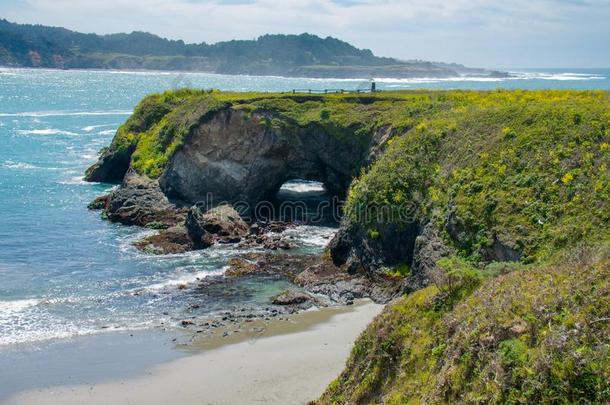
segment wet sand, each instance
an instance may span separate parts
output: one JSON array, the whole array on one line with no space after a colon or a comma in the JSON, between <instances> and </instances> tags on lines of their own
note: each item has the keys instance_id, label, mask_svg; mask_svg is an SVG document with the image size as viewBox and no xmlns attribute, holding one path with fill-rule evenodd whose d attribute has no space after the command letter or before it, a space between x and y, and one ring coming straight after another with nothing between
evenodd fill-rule
<instances>
[{"instance_id":1,"label":"wet sand","mask_svg":"<svg viewBox=\"0 0 610 405\"><path fill-rule=\"evenodd\" d=\"M192 346L193 355L155 366L136 376L86 385L59 386L23 392L10 398L7 404L166 404L170 403L191 404L303 404L318 397L326 387L342 370L353 343L360 333L381 310L383 306L365 302L346 308L330 308L298 314L289 321L276 321L263 325L253 325L250 332L230 338L203 339Z\"/></svg>"}]
</instances>

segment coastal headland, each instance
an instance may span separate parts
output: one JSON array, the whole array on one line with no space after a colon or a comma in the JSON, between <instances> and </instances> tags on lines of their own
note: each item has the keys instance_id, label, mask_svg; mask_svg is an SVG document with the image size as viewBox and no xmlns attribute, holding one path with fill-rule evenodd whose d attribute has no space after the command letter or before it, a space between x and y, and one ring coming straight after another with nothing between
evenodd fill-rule
<instances>
[{"instance_id":1,"label":"coastal headland","mask_svg":"<svg viewBox=\"0 0 610 405\"><path fill-rule=\"evenodd\" d=\"M138 246L152 254L206 248L217 243L256 245L263 251L291 250L266 236L266 229L291 225L289 217L262 217L256 207L273 200L283 183L291 179L321 181L328 193L343 203L339 230L321 257L284 257L290 264L284 267L264 253L233 262L225 277L270 272L283 275L301 289L276 298L294 308L352 302L359 297L390 304L357 340L345 371L329 385L319 403L401 403L412 401L438 403L469 399L481 401L547 401L557 397L602 402L609 399L608 324L610 185L610 93L603 91L418 91L320 95L182 90L147 96L86 174L89 181L120 182L118 188L92 203L108 220L160 230Z\"/></svg>"}]
</instances>

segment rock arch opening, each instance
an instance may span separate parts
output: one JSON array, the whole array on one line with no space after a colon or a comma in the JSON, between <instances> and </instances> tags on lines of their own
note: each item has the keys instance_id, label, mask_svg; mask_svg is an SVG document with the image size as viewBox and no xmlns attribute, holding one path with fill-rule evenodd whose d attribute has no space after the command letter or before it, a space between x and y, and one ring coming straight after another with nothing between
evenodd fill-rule
<instances>
[{"instance_id":1,"label":"rock arch opening","mask_svg":"<svg viewBox=\"0 0 610 405\"><path fill-rule=\"evenodd\" d=\"M322 182L300 179L290 179L282 184L277 191L269 201L259 202L255 211L255 215L258 220L272 220L313 225L333 226L338 224L340 220L340 200L326 189Z\"/></svg>"}]
</instances>

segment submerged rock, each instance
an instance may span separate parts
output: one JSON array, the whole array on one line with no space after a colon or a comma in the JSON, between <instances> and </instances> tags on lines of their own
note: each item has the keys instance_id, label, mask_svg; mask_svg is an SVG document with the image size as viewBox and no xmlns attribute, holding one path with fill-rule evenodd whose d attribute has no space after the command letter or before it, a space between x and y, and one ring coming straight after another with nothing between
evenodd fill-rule
<instances>
[{"instance_id":1,"label":"submerged rock","mask_svg":"<svg viewBox=\"0 0 610 405\"><path fill-rule=\"evenodd\" d=\"M300 255L261 253L249 253L229 260L229 268L224 275L231 278L260 276L271 277L280 277L288 280L305 290L306 294L326 295L331 303L348 304L359 298L370 298L376 302L385 303L403 292L402 280L385 276L374 280L362 270L357 274L350 274L346 271L345 266L337 267L329 260L316 255Z\"/></svg>"},{"instance_id":2,"label":"submerged rock","mask_svg":"<svg viewBox=\"0 0 610 405\"><path fill-rule=\"evenodd\" d=\"M317 263L321 259L316 255L295 255L274 253L250 252L228 260L229 267L224 274L229 277L262 276L268 276L281 277L292 281L296 277L311 266Z\"/></svg>"},{"instance_id":3,"label":"submerged rock","mask_svg":"<svg viewBox=\"0 0 610 405\"><path fill-rule=\"evenodd\" d=\"M228 262L229 268L226 270L225 275L231 277L241 277L245 276L259 273L259 269L255 261L247 258L239 257L237 258L231 258Z\"/></svg>"},{"instance_id":4,"label":"submerged rock","mask_svg":"<svg viewBox=\"0 0 610 405\"><path fill-rule=\"evenodd\" d=\"M310 295L299 291L293 290L288 290L276 296L272 300L273 305L299 305L313 300L313 297Z\"/></svg>"},{"instance_id":5,"label":"submerged rock","mask_svg":"<svg viewBox=\"0 0 610 405\"><path fill-rule=\"evenodd\" d=\"M153 254L173 254L184 253L193 249L193 244L187 233L185 226L175 226L164 230L163 230L158 234L147 237L135 243L135 246L142 251Z\"/></svg>"},{"instance_id":6,"label":"submerged rock","mask_svg":"<svg viewBox=\"0 0 610 405\"><path fill-rule=\"evenodd\" d=\"M329 259L319 259L317 263L309 267L295 278L294 282L309 292L326 296L333 302L343 304L351 304L354 299L369 298L378 303L386 303L402 293L403 289L402 280L384 276L380 276L373 278L362 268L357 274L349 274L345 266L337 267Z\"/></svg>"}]
</instances>

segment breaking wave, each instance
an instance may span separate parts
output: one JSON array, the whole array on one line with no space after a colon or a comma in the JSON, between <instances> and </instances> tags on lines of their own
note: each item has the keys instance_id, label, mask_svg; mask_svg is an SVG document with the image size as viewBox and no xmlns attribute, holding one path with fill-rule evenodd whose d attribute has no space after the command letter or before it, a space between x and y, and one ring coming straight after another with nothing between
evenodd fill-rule
<instances>
[{"instance_id":1,"label":"breaking wave","mask_svg":"<svg viewBox=\"0 0 610 405\"><path fill-rule=\"evenodd\" d=\"M62 116L95 116L118 115L131 115L133 111L126 111L121 111L44 111L26 112L4 113L0 113L0 117L39 117Z\"/></svg>"},{"instance_id":2,"label":"breaking wave","mask_svg":"<svg viewBox=\"0 0 610 405\"><path fill-rule=\"evenodd\" d=\"M586 73L573 73L569 72L559 73L531 72L511 72L511 77L508 79L515 80L537 80L560 81L578 81L601 80L607 79L606 77L600 74Z\"/></svg>"},{"instance_id":3,"label":"breaking wave","mask_svg":"<svg viewBox=\"0 0 610 405\"><path fill-rule=\"evenodd\" d=\"M92 125L81 128L82 131L87 132L91 132L96 129L111 126L113 126L113 124L104 124L100 125Z\"/></svg>"},{"instance_id":4,"label":"breaking wave","mask_svg":"<svg viewBox=\"0 0 610 405\"><path fill-rule=\"evenodd\" d=\"M17 130L17 133L21 135L73 135L77 135L76 133L69 131L62 130L51 128L47 128L45 129L22 130Z\"/></svg>"},{"instance_id":5,"label":"breaking wave","mask_svg":"<svg viewBox=\"0 0 610 405\"><path fill-rule=\"evenodd\" d=\"M2 167L7 169L26 170L37 169L38 167L28 163L19 162L15 162L10 160L8 160L2 163Z\"/></svg>"}]
</instances>

